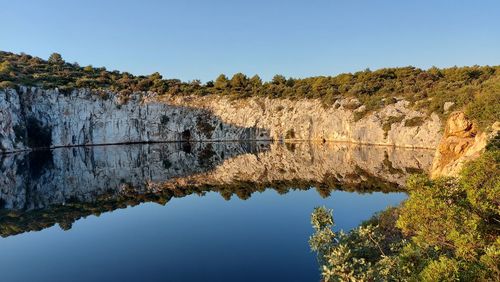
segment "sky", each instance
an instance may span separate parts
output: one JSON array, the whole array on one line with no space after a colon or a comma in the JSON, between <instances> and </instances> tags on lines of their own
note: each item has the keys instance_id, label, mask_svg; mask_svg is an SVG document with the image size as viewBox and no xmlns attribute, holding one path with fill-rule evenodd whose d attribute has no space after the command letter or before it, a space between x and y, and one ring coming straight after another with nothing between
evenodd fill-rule
<instances>
[{"instance_id":1,"label":"sky","mask_svg":"<svg viewBox=\"0 0 500 282\"><path fill-rule=\"evenodd\" d=\"M222 72L230 76L238 71L250 75L258 74L265 80L269 80L276 74L299 78L308 76L331 75L362 70L413 65L420 68L474 65L500 65L500 0L424 0L414 1L388 0L302 1L182 0L176 1L130 0L73 0L0 0L0 50L18 53L22 52L47 59L52 52L59 52L66 61L128 72L147 75L157 71L167 78L177 78L187 81L195 79L206 81L214 79Z\"/></svg>"}]
</instances>

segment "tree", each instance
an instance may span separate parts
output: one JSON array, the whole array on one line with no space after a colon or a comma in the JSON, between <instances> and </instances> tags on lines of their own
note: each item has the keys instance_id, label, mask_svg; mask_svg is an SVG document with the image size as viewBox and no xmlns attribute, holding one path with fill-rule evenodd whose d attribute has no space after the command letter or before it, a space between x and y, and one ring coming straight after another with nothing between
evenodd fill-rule
<instances>
[{"instance_id":1,"label":"tree","mask_svg":"<svg viewBox=\"0 0 500 282\"><path fill-rule=\"evenodd\" d=\"M195 79L191 81L190 82L189 84L194 87L196 88L200 87L202 83L201 82L199 79Z\"/></svg>"},{"instance_id":2,"label":"tree","mask_svg":"<svg viewBox=\"0 0 500 282\"><path fill-rule=\"evenodd\" d=\"M93 68L92 65L89 65L83 68L85 69L82 69L86 72L93 72Z\"/></svg>"},{"instance_id":3,"label":"tree","mask_svg":"<svg viewBox=\"0 0 500 282\"><path fill-rule=\"evenodd\" d=\"M282 75L278 75L278 74L274 76L272 80L272 83L276 85L284 85L286 82L286 78Z\"/></svg>"},{"instance_id":4,"label":"tree","mask_svg":"<svg viewBox=\"0 0 500 282\"><path fill-rule=\"evenodd\" d=\"M229 81L226 75L222 74L218 76L214 84L215 88L219 90L224 90L228 87L229 83Z\"/></svg>"},{"instance_id":5,"label":"tree","mask_svg":"<svg viewBox=\"0 0 500 282\"><path fill-rule=\"evenodd\" d=\"M205 84L205 87L211 88L214 87L214 83L211 79L209 82L208 80Z\"/></svg>"},{"instance_id":6,"label":"tree","mask_svg":"<svg viewBox=\"0 0 500 282\"><path fill-rule=\"evenodd\" d=\"M235 74L234 74L230 81L231 87L235 90L241 90L245 88L248 83L248 79L247 76L242 73L237 73Z\"/></svg>"},{"instance_id":7,"label":"tree","mask_svg":"<svg viewBox=\"0 0 500 282\"><path fill-rule=\"evenodd\" d=\"M258 75L254 75L251 79L250 77L250 83L254 89L258 89L258 88L262 87L262 80Z\"/></svg>"},{"instance_id":8,"label":"tree","mask_svg":"<svg viewBox=\"0 0 500 282\"><path fill-rule=\"evenodd\" d=\"M63 64L65 62L62 57L59 53L52 53L49 58L48 61L49 63L54 64Z\"/></svg>"},{"instance_id":9,"label":"tree","mask_svg":"<svg viewBox=\"0 0 500 282\"><path fill-rule=\"evenodd\" d=\"M156 72L152 74L149 77L149 79L153 81L157 80L161 80L162 79L162 75L160 73Z\"/></svg>"}]
</instances>

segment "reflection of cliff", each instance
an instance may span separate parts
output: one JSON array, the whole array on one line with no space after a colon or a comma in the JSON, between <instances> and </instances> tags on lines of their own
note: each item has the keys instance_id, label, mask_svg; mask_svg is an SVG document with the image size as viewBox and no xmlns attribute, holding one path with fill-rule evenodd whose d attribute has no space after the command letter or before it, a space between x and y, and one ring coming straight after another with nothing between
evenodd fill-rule
<instances>
[{"instance_id":1,"label":"reflection of cliff","mask_svg":"<svg viewBox=\"0 0 500 282\"><path fill-rule=\"evenodd\" d=\"M214 169L205 173L170 180L156 185L166 188L207 185L225 185L237 182L270 183L293 180L320 184L326 182L349 186L366 185L367 181L379 181L399 185L403 185L408 175L412 173L427 171L432 163L433 152L428 150L411 150L398 148L378 146L362 146L345 143L335 143L313 144L305 142L283 144L275 143L271 144L271 149L255 155L248 154L240 155L225 161Z\"/></svg>"},{"instance_id":2,"label":"reflection of cliff","mask_svg":"<svg viewBox=\"0 0 500 282\"><path fill-rule=\"evenodd\" d=\"M0 202L3 208L0 212L0 235L7 236L33 230L40 230L58 223L64 228L69 228L74 221L82 217L148 202L167 203L171 198L209 191L219 192L224 198L229 198L234 194L243 199L250 197L252 193L271 187L282 193L294 188L307 189L314 185L323 196L333 189L361 190L365 191L384 190L393 190L403 183L409 173L428 169L431 164L433 152L426 150L414 150L344 144L333 144L313 145L305 142L292 144L262 143L177 143L140 145L66 148L28 154L5 155L0 163Z\"/></svg>"},{"instance_id":3,"label":"reflection of cliff","mask_svg":"<svg viewBox=\"0 0 500 282\"><path fill-rule=\"evenodd\" d=\"M0 161L0 201L3 208L22 210L30 210L43 208L56 204L63 204L69 201L92 202L100 195L106 193L119 194L124 186L132 186L138 191L144 191L149 183L153 183L165 181L175 177L184 177L209 170L221 163L223 159L246 153L256 153L258 143L167 143L165 144L141 144L121 146L107 146L63 148L50 151L39 151L1 156ZM262 142L262 149L266 149L269 145Z\"/></svg>"}]
</instances>

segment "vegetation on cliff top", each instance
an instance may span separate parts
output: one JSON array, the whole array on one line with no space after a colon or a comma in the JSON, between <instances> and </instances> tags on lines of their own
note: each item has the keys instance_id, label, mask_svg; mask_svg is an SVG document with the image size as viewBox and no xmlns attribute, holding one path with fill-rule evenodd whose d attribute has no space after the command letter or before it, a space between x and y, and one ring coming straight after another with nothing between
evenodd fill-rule
<instances>
[{"instance_id":1,"label":"vegetation on cliff top","mask_svg":"<svg viewBox=\"0 0 500 282\"><path fill-rule=\"evenodd\" d=\"M298 79L276 75L270 82L265 82L258 76L249 77L241 73L235 74L230 78L222 74L214 80L203 84L198 80L183 82L177 79L163 79L159 72L146 76L135 76L127 72L109 71L102 67L98 68L90 66L81 67L76 63L68 63L57 53L52 54L48 60L24 54L17 54L0 51L0 88L14 87L18 85L35 86L46 88L57 88L63 92L68 92L76 88L88 88L96 91L107 90L123 95L128 95L134 92L150 91L162 95L220 95L236 98L255 96L259 97L296 99L303 98L320 99L326 106L334 104L338 98L356 98L360 103L353 103L353 109L358 109L358 117L392 103L402 98L409 101L417 108L440 114L445 112L444 106L446 102L453 102L451 110L460 109L464 110L482 125L487 124L500 119L500 66L453 67L444 69L432 68L424 70L413 67L386 68L373 71L368 70L331 76L322 76Z\"/></svg>"},{"instance_id":2,"label":"vegetation on cliff top","mask_svg":"<svg viewBox=\"0 0 500 282\"><path fill-rule=\"evenodd\" d=\"M332 232L333 220L332 213L325 208L315 208L311 221L315 231L310 240L311 249L317 252L324 281L496 281L500 275L500 151L497 145L493 144L480 158L466 165L459 178L444 178L432 181L423 176L415 176L408 181L409 198L399 208L390 208L347 234Z\"/></svg>"}]
</instances>

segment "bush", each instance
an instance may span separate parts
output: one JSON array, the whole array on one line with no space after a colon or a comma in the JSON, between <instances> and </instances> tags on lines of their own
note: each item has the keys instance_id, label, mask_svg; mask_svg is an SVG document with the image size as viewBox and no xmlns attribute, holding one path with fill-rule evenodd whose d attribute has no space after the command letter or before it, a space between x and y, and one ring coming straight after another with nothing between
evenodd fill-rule
<instances>
[{"instance_id":1,"label":"bush","mask_svg":"<svg viewBox=\"0 0 500 282\"><path fill-rule=\"evenodd\" d=\"M419 126L423 125L425 120L424 119L423 117L415 117L410 119L409 119L405 121L404 125L407 127L412 127Z\"/></svg>"},{"instance_id":2,"label":"bush","mask_svg":"<svg viewBox=\"0 0 500 282\"><path fill-rule=\"evenodd\" d=\"M387 135L390 130L391 130L392 124L402 122L400 121L404 120L404 116L389 116L385 121L382 126L382 128L384 131L384 137L387 138Z\"/></svg>"},{"instance_id":3,"label":"bush","mask_svg":"<svg viewBox=\"0 0 500 282\"><path fill-rule=\"evenodd\" d=\"M500 171L498 167L500 159L500 151L495 146L490 146L488 151L476 160L466 164L458 178L444 178L433 180L424 175L414 175L408 180L407 187L410 197L399 207L386 210L347 234L332 232L333 220L331 212L325 208L318 208L314 210L311 221L315 232L311 237L309 242L312 250L317 252L324 281L496 281L500 274L500 238L498 233L500 220Z\"/></svg>"},{"instance_id":4,"label":"bush","mask_svg":"<svg viewBox=\"0 0 500 282\"><path fill-rule=\"evenodd\" d=\"M17 85L10 81L3 81L1 82L0 83L0 89L15 88L16 86Z\"/></svg>"}]
</instances>

